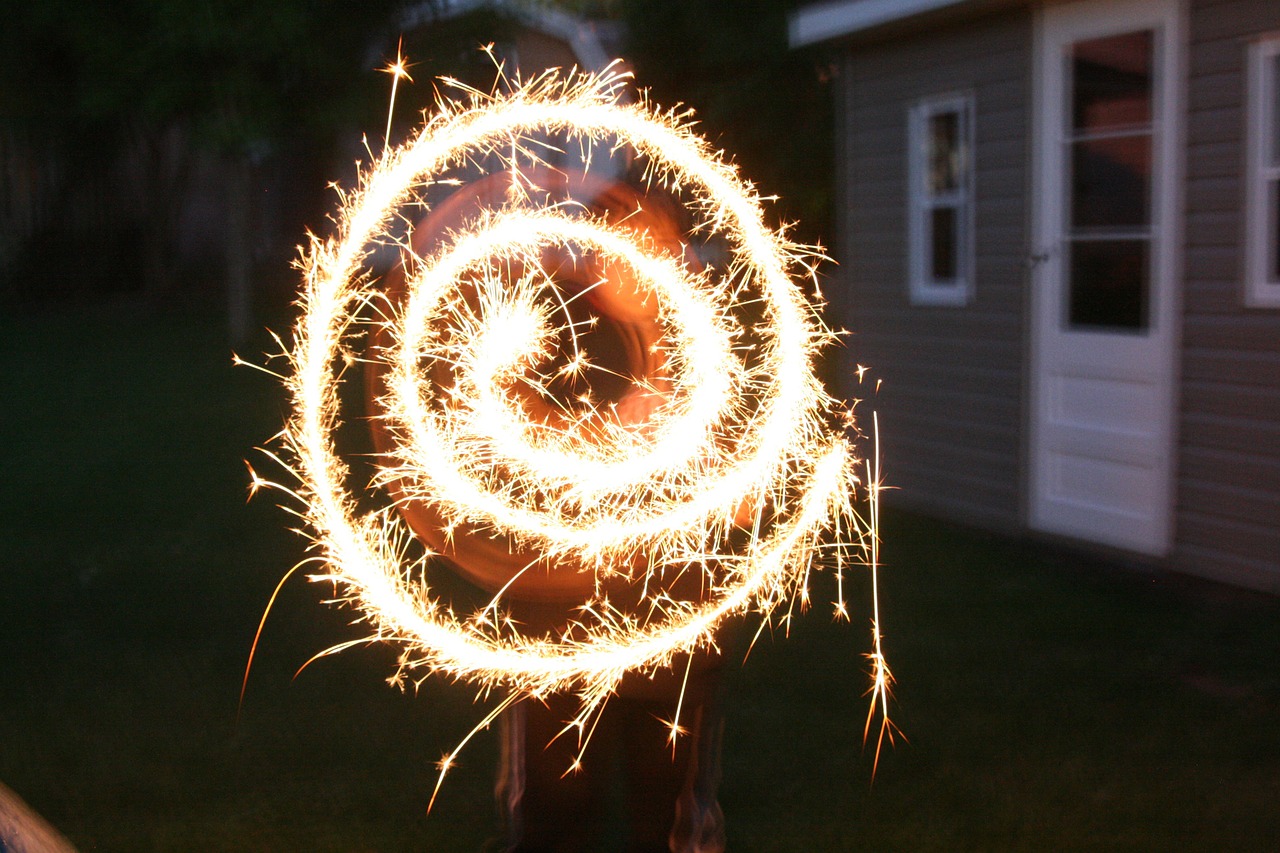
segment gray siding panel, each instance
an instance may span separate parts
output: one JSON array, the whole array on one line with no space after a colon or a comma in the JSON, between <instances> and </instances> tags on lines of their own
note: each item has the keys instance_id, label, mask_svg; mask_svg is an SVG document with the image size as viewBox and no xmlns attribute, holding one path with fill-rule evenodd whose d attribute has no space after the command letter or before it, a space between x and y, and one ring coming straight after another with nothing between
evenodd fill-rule
<instances>
[{"instance_id":1,"label":"gray siding panel","mask_svg":"<svg viewBox=\"0 0 1280 853\"><path fill-rule=\"evenodd\" d=\"M1242 79L1237 68L1224 64L1221 70L1210 71L1197 68L1197 73L1189 81L1188 88L1189 100L1194 100L1198 108L1209 110L1236 106L1241 103Z\"/></svg>"},{"instance_id":2,"label":"gray siding panel","mask_svg":"<svg viewBox=\"0 0 1280 853\"><path fill-rule=\"evenodd\" d=\"M846 56L842 69L846 108L843 121L845 227L837 256L846 289L844 322L855 333L848 342L847 362L866 364L884 385L866 404L880 411L881 443L890 501L1008 528L1020 524L1025 354L1027 210L1031 13L1025 9L892 44L862 45ZM908 110L918 99L958 91L972 92L975 106L975 299L966 307L912 306L909 301L906 274L906 139Z\"/></svg>"},{"instance_id":3,"label":"gray siding panel","mask_svg":"<svg viewBox=\"0 0 1280 853\"><path fill-rule=\"evenodd\" d=\"M1239 211L1207 210L1192 210L1187 215L1187 232L1194 235L1196 246L1218 246L1238 250L1239 230L1241 226L1242 217Z\"/></svg>"},{"instance_id":4,"label":"gray siding panel","mask_svg":"<svg viewBox=\"0 0 1280 853\"><path fill-rule=\"evenodd\" d=\"M1238 42L1242 39L1277 28L1278 10L1274 0L1229 0L1215 3L1198 0L1192 4L1192 44L1212 42L1218 40ZM1192 74L1198 72L1199 68L1195 66Z\"/></svg>"},{"instance_id":5,"label":"gray siding panel","mask_svg":"<svg viewBox=\"0 0 1280 853\"><path fill-rule=\"evenodd\" d=\"M1238 177L1240 173L1241 149L1238 140L1197 144L1188 148L1188 168L1201 178Z\"/></svg>"},{"instance_id":6,"label":"gray siding panel","mask_svg":"<svg viewBox=\"0 0 1280 853\"><path fill-rule=\"evenodd\" d=\"M1275 353L1279 336L1275 312L1259 312L1257 317L1239 317L1239 307L1243 301L1243 285L1238 279L1230 282L1230 288L1201 288L1204 292L1196 293L1198 314L1187 316L1183 332L1184 343L1191 349L1213 349L1268 353ZM1191 354L1183 352L1184 372L1188 369L1185 365ZM1197 283L1189 281L1187 288L1189 296Z\"/></svg>"},{"instance_id":7,"label":"gray siding panel","mask_svg":"<svg viewBox=\"0 0 1280 853\"><path fill-rule=\"evenodd\" d=\"M1244 307L1243 247L1245 55L1250 37L1280 28L1280 4L1270 0L1192 0L1190 16L1184 309L1178 505L1176 520L1175 562L1182 570L1280 592L1280 311Z\"/></svg>"},{"instance_id":8,"label":"gray siding panel","mask_svg":"<svg viewBox=\"0 0 1280 853\"><path fill-rule=\"evenodd\" d=\"M1243 266L1238 232L1235 239L1226 245L1213 241L1205 241L1200 234L1194 233L1187 241L1188 252L1185 267L1185 277L1189 283L1222 281L1226 278L1239 280ZM1237 289L1243 294L1243 284Z\"/></svg>"},{"instance_id":9,"label":"gray siding panel","mask_svg":"<svg viewBox=\"0 0 1280 853\"><path fill-rule=\"evenodd\" d=\"M1197 467L1190 465L1191 453L1184 454L1183 489L1204 486L1219 486L1224 478L1231 475L1213 470L1212 464L1240 465L1242 461L1241 448L1280 447L1280 426L1273 422L1245 421L1237 417L1222 417L1209 413L1187 414L1183 419L1184 436L1194 434L1195 453L1203 454L1220 451L1236 455L1225 458L1213 458L1208 465ZM1254 483L1245 487L1266 488L1264 484ZM1248 484L1248 474L1243 480Z\"/></svg>"},{"instance_id":10,"label":"gray siding panel","mask_svg":"<svg viewBox=\"0 0 1280 853\"><path fill-rule=\"evenodd\" d=\"M1260 490L1274 493L1274 485L1280 477L1280 457L1265 458L1255 453L1236 438L1225 437L1223 449L1197 449L1184 454L1183 461L1188 481L1235 491ZM1275 560L1279 550L1255 555L1261 559ZM1204 542L1205 547L1221 546L1225 543ZM1185 505L1183 509L1194 509Z\"/></svg>"},{"instance_id":11,"label":"gray siding panel","mask_svg":"<svg viewBox=\"0 0 1280 853\"><path fill-rule=\"evenodd\" d=\"M1190 509L1183 513L1181 521L1187 529L1187 539L1199 542L1214 542L1223 556L1255 561L1260 554L1280 554L1280 531L1274 526L1243 522L1233 517L1221 517L1202 514Z\"/></svg>"},{"instance_id":12,"label":"gray siding panel","mask_svg":"<svg viewBox=\"0 0 1280 853\"><path fill-rule=\"evenodd\" d=\"M1254 527L1274 527L1275 518L1280 517L1280 495L1256 490L1238 489L1204 485L1192 485L1186 491L1188 514L1199 514L1209 518L1233 519Z\"/></svg>"},{"instance_id":13,"label":"gray siding panel","mask_svg":"<svg viewBox=\"0 0 1280 853\"><path fill-rule=\"evenodd\" d=\"M1250 423L1257 422L1280 422L1280 391L1273 386L1232 386L1216 380L1183 383L1183 410L1189 415L1211 415ZM1249 448L1258 459L1280 458L1280 447Z\"/></svg>"},{"instance_id":14,"label":"gray siding panel","mask_svg":"<svg viewBox=\"0 0 1280 853\"><path fill-rule=\"evenodd\" d=\"M1210 579L1252 588L1280 595L1280 574L1275 571L1275 558L1265 559L1247 558L1229 554L1217 548L1203 548L1193 545L1185 545L1175 554L1174 565L1178 570Z\"/></svg>"},{"instance_id":15,"label":"gray siding panel","mask_svg":"<svg viewBox=\"0 0 1280 853\"><path fill-rule=\"evenodd\" d=\"M1240 107L1236 105L1219 109L1206 109L1192 114L1188 117L1187 128L1187 141L1189 145L1237 139L1243 119Z\"/></svg>"},{"instance_id":16,"label":"gray siding panel","mask_svg":"<svg viewBox=\"0 0 1280 853\"><path fill-rule=\"evenodd\" d=\"M1204 38L1202 29L1197 32L1197 44L1196 71L1198 75L1211 75L1225 72L1233 74L1237 72L1239 63L1238 52L1239 44L1237 39L1231 38L1213 40ZM1206 3L1200 1L1198 14L1204 15L1206 11ZM1229 3L1237 0L1228 0Z\"/></svg>"},{"instance_id":17,"label":"gray siding panel","mask_svg":"<svg viewBox=\"0 0 1280 853\"><path fill-rule=\"evenodd\" d=\"M1197 175L1189 171L1187 179L1186 203L1191 212L1208 210L1229 211L1241 211L1243 202L1242 183L1239 173L1226 178ZM1189 235L1193 240L1195 235Z\"/></svg>"},{"instance_id":18,"label":"gray siding panel","mask_svg":"<svg viewBox=\"0 0 1280 853\"><path fill-rule=\"evenodd\" d=\"M1280 352L1259 352L1247 353L1231 350L1204 349L1186 352L1186 367L1182 378L1187 382L1225 382L1240 385L1254 385L1274 390L1280 388Z\"/></svg>"}]
</instances>

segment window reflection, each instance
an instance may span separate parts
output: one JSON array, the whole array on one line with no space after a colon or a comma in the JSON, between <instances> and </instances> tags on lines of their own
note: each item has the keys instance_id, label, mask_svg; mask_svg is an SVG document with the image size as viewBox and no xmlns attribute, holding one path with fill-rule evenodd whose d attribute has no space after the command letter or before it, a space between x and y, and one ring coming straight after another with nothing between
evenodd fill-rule
<instances>
[{"instance_id":1,"label":"window reflection","mask_svg":"<svg viewBox=\"0 0 1280 853\"><path fill-rule=\"evenodd\" d=\"M1272 82L1271 91L1272 98L1270 127L1268 128L1270 157L1269 165L1280 168L1280 86L1275 83L1280 80L1280 53L1271 57L1269 74Z\"/></svg>"},{"instance_id":2,"label":"window reflection","mask_svg":"<svg viewBox=\"0 0 1280 853\"><path fill-rule=\"evenodd\" d=\"M1149 125L1152 120L1152 67L1154 34L1149 30L1078 42L1073 46L1071 68L1073 85L1072 128L1081 131L1092 131L1136 125Z\"/></svg>"},{"instance_id":3,"label":"window reflection","mask_svg":"<svg viewBox=\"0 0 1280 853\"><path fill-rule=\"evenodd\" d=\"M963 155L960 139L960 117L957 111L933 114L929 120L929 193L936 194L957 189L960 183L962 165L961 160Z\"/></svg>"},{"instance_id":4,"label":"window reflection","mask_svg":"<svg viewBox=\"0 0 1280 853\"><path fill-rule=\"evenodd\" d=\"M1072 144L1072 226L1078 228L1136 226L1146 226L1150 221L1151 138L1149 134L1080 140Z\"/></svg>"},{"instance_id":5,"label":"window reflection","mask_svg":"<svg viewBox=\"0 0 1280 853\"><path fill-rule=\"evenodd\" d=\"M1267 190L1269 198L1269 204L1272 233L1268 249L1270 256L1270 280L1275 281L1280 281L1280 179L1273 179L1268 182Z\"/></svg>"}]
</instances>

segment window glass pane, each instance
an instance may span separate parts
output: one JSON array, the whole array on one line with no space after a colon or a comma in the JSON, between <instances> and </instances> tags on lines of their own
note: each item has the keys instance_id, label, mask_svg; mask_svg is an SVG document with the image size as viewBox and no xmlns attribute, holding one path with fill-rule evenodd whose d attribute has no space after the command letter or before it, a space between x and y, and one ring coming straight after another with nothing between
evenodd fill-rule
<instances>
[{"instance_id":1,"label":"window glass pane","mask_svg":"<svg viewBox=\"0 0 1280 853\"><path fill-rule=\"evenodd\" d=\"M958 211L952 207L935 207L930 212L931 242L931 279L935 282L955 280L958 276Z\"/></svg>"},{"instance_id":2,"label":"window glass pane","mask_svg":"<svg viewBox=\"0 0 1280 853\"><path fill-rule=\"evenodd\" d=\"M1070 244L1069 273L1068 324L1073 327L1098 327L1139 331L1148 328L1149 240L1077 240Z\"/></svg>"},{"instance_id":3,"label":"window glass pane","mask_svg":"<svg viewBox=\"0 0 1280 853\"><path fill-rule=\"evenodd\" d=\"M1269 107L1271 112L1268 131L1269 139L1269 161L1272 166L1280 166L1280 52L1270 58L1268 62L1264 64L1264 73L1268 78L1265 85L1269 86L1271 95Z\"/></svg>"},{"instance_id":4,"label":"window glass pane","mask_svg":"<svg viewBox=\"0 0 1280 853\"><path fill-rule=\"evenodd\" d=\"M960 147L960 116L955 110L932 114L928 121L929 148L928 175L928 190L931 195L954 190L960 186L961 178Z\"/></svg>"},{"instance_id":5,"label":"window glass pane","mask_svg":"<svg viewBox=\"0 0 1280 853\"><path fill-rule=\"evenodd\" d=\"M1149 223L1152 150L1152 139L1148 133L1077 141L1071 144L1071 222L1074 227L1143 226Z\"/></svg>"},{"instance_id":6,"label":"window glass pane","mask_svg":"<svg viewBox=\"0 0 1280 853\"><path fill-rule=\"evenodd\" d=\"M1268 263L1269 279L1274 282L1280 282L1280 180L1274 179L1268 182L1268 192L1269 230Z\"/></svg>"},{"instance_id":7,"label":"window glass pane","mask_svg":"<svg viewBox=\"0 0 1280 853\"><path fill-rule=\"evenodd\" d=\"M1073 45L1071 58L1072 102L1072 127L1079 132L1088 132L1111 128L1149 124L1152 120L1152 89L1153 31L1147 30L1080 42Z\"/></svg>"}]
</instances>

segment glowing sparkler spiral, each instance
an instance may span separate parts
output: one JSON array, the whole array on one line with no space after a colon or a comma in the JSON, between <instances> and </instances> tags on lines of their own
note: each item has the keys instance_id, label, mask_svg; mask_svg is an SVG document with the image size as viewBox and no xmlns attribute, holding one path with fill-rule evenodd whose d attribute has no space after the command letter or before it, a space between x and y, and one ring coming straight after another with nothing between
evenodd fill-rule
<instances>
[{"instance_id":1,"label":"glowing sparkler spiral","mask_svg":"<svg viewBox=\"0 0 1280 853\"><path fill-rule=\"evenodd\" d=\"M865 530L854 512L855 459L813 369L814 356L832 337L792 275L811 273L811 256L768 227L758 196L677 116L623 100L624 75L564 76L552 72L498 94L445 102L412 140L377 161L339 214L337 238L314 241L304 260L305 284L287 381L295 407L283 437L324 573L373 626L377 639L403 643L402 672L421 667L520 695L573 689L591 706L603 701L626 672L669 666L674 655L713 645L716 628L729 614L766 613L806 595L813 565L840 566L865 544ZM695 221L689 235L721 241L730 260L711 270L622 211L602 214L546 186L554 172L540 163L538 139L590 150L599 145L632 151L650 184L680 193ZM421 536L424 517L436 524L432 549L447 552L464 536L487 538L530 558L508 580L541 577L558 590L583 588L586 598L552 631L525 629L502 615L509 586L491 581L492 603L471 614L456 614L437 597L405 519ZM393 499L370 510L335 445L342 375L362 354L373 359L383 450L376 482ZM498 204L452 223L421 256L393 232L454 169L497 161ZM623 335L646 329L632 344L633 357L651 368L619 396L558 398L552 389L593 370L582 317L570 306L584 298ZM402 292L390 299L368 269L375 247L398 242L405 256ZM372 348L357 343L360 311L379 313ZM547 258L581 266L576 285L563 286Z\"/></svg>"}]
</instances>

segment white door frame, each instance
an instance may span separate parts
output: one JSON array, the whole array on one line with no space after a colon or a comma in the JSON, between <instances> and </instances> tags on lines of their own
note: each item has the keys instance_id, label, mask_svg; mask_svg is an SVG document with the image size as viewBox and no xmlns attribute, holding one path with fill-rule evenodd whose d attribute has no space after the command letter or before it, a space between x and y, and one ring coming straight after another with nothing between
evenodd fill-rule
<instances>
[{"instance_id":1,"label":"white door frame","mask_svg":"<svg viewBox=\"0 0 1280 853\"><path fill-rule=\"evenodd\" d=\"M1185 9L1182 0L1086 0L1038 9L1034 31L1034 95L1032 199L1033 271L1030 277L1031 345L1027 518L1032 528L1150 555L1163 556L1172 548L1180 317L1185 80ZM1138 333L1066 328L1064 273L1066 253L1063 236L1068 210L1064 129L1066 66L1062 46L1078 41L1155 28L1153 104L1151 298L1148 330ZM1091 395L1087 406L1077 401Z\"/></svg>"}]
</instances>

